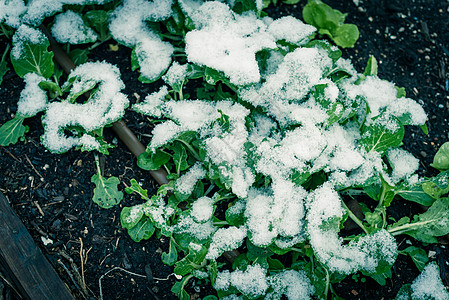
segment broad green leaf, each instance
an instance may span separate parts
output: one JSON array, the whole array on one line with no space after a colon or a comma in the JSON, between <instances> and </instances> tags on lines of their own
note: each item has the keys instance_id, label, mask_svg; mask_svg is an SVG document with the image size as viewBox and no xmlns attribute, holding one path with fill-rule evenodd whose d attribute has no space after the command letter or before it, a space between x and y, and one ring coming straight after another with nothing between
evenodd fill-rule
<instances>
[{"instance_id":1,"label":"broad green leaf","mask_svg":"<svg viewBox=\"0 0 449 300\"><path fill-rule=\"evenodd\" d=\"M366 76L370 76L377 75L378 73L378 64L376 58L372 55L370 55L366 66L363 74Z\"/></svg>"},{"instance_id":2,"label":"broad green leaf","mask_svg":"<svg viewBox=\"0 0 449 300\"><path fill-rule=\"evenodd\" d=\"M370 275L370 277L374 279L379 285L384 286L386 283L386 279L391 278L392 276L391 268L390 270L389 268L386 272L379 274Z\"/></svg>"},{"instance_id":3,"label":"broad green leaf","mask_svg":"<svg viewBox=\"0 0 449 300\"><path fill-rule=\"evenodd\" d=\"M161 259L163 263L169 266L171 266L175 264L178 258L178 256L174 240L171 237L169 245L169 249L168 253L162 253Z\"/></svg>"},{"instance_id":4,"label":"broad green leaf","mask_svg":"<svg viewBox=\"0 0 449 300\"><path fill-rule=\"evenodd\" d=\"M128 207L124 207L121 212L120 216L121 226L124 228L129 229L135 227L142 218L144 215L144 210L142 205L134 205L136 206Z\"/></svg>"},{"instance_id":5,"label":"broad green leaf","mask_svg":"<svg viewBox=\"0 0 449 300\"><path fill-rule=\"evenodd\" d=\"M272 257L268 257L267 259L269 266L270 270L276 270L281 271L285 269L285 267L280 260L271 258Z\"/></svg>"},{"instance_id":6,"label":"broad green leaf","mask_svg":"<svg viewBox=\"0 0 449 300\"><path fill-rule=\"evenodd\" d=\"M414 246L410 246L405 249L400 251L401 254L405 254L410 256L412 260L420 272L422 272L422 271L429 260L426 251L420 248Z\"/></svg>"},{"instance_id":7,"label":"broad green leaf","mask_svg":"<svg viewBox=\"0 0 449 300\"><path fill-rule=\"evenodd\" d=\"M439 149L434 157L433 161L430 165L435 168L439 170L448 170L449 168L449 142L445 142Z\"/></svg>"},{"instance_id":8,"label":"broad green leaf","mask_svg":"<svg viewBox=\"0 0 449 300\"><path fill-rule=\"evenodd\" d=\"M25 118L16 115L12 120L8 121L0 127L0 146L7 146L11 144L14 144L28 132L29 127L22 124Z\"/></svg>"},{"instance_id":9,"label":"broad green leaf","mask_svg":"<svg viewBox=\"0 0 449 300\"><path fill-rule=\"evenodd\" d=\"M438 198L425 213L417 215L411 223L403 224L406 219L405 217L398 221L402 225L394 224L388 226L388 231L393 235L406 234L411 236L420 241L427 243L436 243L437 241L436 237L444 235L449 233L449 198Z\"/></svg>"},{"instance_id":10,"label":"broad green leaf","mask_svg":"<svg viewBox=\"0 0 449 300\"><path fill-rule=\"evenodd\" d=\"M343 24L346 16L339 11L332 8L319 0L309 0L307 4L304 8L302 13L304 18L305 22L318 28L319 29L323 28L331 32L335 31L339 25Z\"/></svg>"},{"instance_id":11,"label":"broad green leaf","mask_svg":"<svg viewBox=\"0 0 449 300\"><path fill-rule=\"evenodd\" d=\"M96 31L99 35L99 37L100 41L104 41L108 39L110 36L108 27L109 23L108 20L110 15L110 11L98 10L91 10L84 13L83 17L86 23Z\"/></svg>"},{"instance_id":12,"label":"broad green leaf","mask_svg":"<svg viewBox=\"0 0 449 300\"><path fill-rule=\"evenodd\" d=\"M337 27L337 28L333 34L333 39L337 46L344 48L350 48L354 47L354 46L357 41L359 37L359 31L357 26L353 24L342 24L341 26Z\"/></svg>"},{"instance_id":13,"label":"broad green leaf","mask_svg":"<svg viewBox=\"0 0 449 300\"><path fill-rule=\"evenodd\" d=\"M120 203L123 198L123 192L118 191L118 185L120 182L118 178L114 177L106 178L98 174L94 174L91 179L91 182L95 184L96 186L94 190L93 201L101 207L107 209L112 207Z\"/></svg>"},{"instance_id":14,"label":"broad green leaf","mask_svg":"<svg viewBox=\"0 0 449 300\"><path fill-rule=\"evenodd\" d=\"M232 10L241 15L244 12L248 11L252 11L257 12L257 9L256 2L252 0L236 0L234 3Z\"/></svg>"},{"instance_id":15,"label":"broad green leaf","mask_svg":"<svg viewBox=\"0 0 449 300\"><path fill-rule=\"evenodd\" d=\"M232 170L233 166L226 162L223 162L218 165L218 174L220 182L223 184L226 189L231 189L233 180L233 174Z\"/></svg>"},{"instance_id":16,"label":"broad green leaf","mask_svg":"<svg viewBox=\"0 0 449 300\"><path fill-rule=\"evenodd\" d=\"M404 199L410 201L418 203L425 206L431 206L435 200L426 193L424 191L422 187L422 183L418 183L413 185L404 187L394 193L398 195Z\"/></svg>"},{"instance_id":17,"label":"broad green leaf","mask_svg":"<svg viewBox=\"0 0 449 300\"><path fill-rule=\"evenodd\" d=\"M155 230L155 228L150 218L146 217L142 217L144 218L141 218L137 225L133 227L128 229L128 233L132 240L133 239L135 242L139 242L143 239L149 239L153 234Z\"/></svg>"},{"instance_id":18,"label":"broad green leaf","mask_svg":"<svg viewBox=\"0 0 449 300\"><path fill-rule=\"evenodd\" d=\"M200 268L205 258L208 251L206 247L202 247L200 251L194 251L191 249L189 250L189 254L181 260L177 262L175 266L174 273L179 275L184 276L196 269Z\"/></svg>"},{"instance_id":19,"label":"broad green leaf","mask_svg":"<svg viewBox=\"0 0 449 300\"><path fill-rule=\"evenodd\" d=\"M209 295L203 298L201 299L206 300L218 300L217 296L213 295Z\"/></svg>"},{"instance_id":20,"label":"broad green leaf","mask_svg":"<svg viewBox=\"0 0 449 300\"><path fill-rule=\"evenodd\" d=\"M373 151L382 152L392 147L396 147L401 145L404 135L404 127L400 124L396 118L392 118L388 121L388 125L384 125L380 122L375 122L371 125L366 127L362 134L361 143L363 145L367 152Z\"/></svg>"},{"instance_id":21,"label":"broad green leaf","mask_svg":"<svg viewBox=\"0 0 449 300\"><path fill-rule=\"evenodd\" d=\"M247 254L247 258L251 261L253 261L260 258L265 258L269 257L274 254L268 247L259 247L255 245L248 239L246 241L247 250L248 250Z\"/></svg>"},{"instance_id":22,"label":"broad green leaf","mask_svg":"<svg viewBox=\"0 0 449 300\"><path fill-rule=\"evenodd\" d=\"M142 199L149 200L148 194L147 190L143 189L138 183L136 179L132 178L130 182L131 182L131 186L130 187L126 187L125 190L126 193L131 194L134 192L140 195Z\"/></svg>"},{"instance_id":23,"label":"broad green leaf","mask_svg":"<svg viewBox=\"0 0 449 300\"><path fill-rule=\"evenodd\" d=\"M85 63L88 59L89 50L87 49L74 49L69 52L69 56L72 60L75 65L77 66Z\"/></svg>"},{"instance_id":24,"label":"broad green leaf","mask_svg":"<svg viewBox=\"0 0 449 300\"><path fill-rule=\"evenodd\" d=\"M155 153L154 153L150 150L147 149L146 151L139 155L139 156L137 160L137 165L141 168L145 170L157 170L159 169L170 160L170 155L158 149L157 149Z\"/></svg>"},{"instance_id":25,"label":"broad green leaf","mask_svg":"<svg viewBox=\"0 0 449 300\"><path fill-rule=\"evenodd\" d=\"M426 179L426 181L422 184L422 188L423 190L426 194L434 199L437 199L446 194L449 193L449 171L440 172L437 176Z\"/></svg>"},{"instance_id":26,"label":"broad green leaf","mask_svg":"<svg viewBox=\"0 0 449 300\"><path fill-rule=\"evenodd\" d=\"M54 68L53 57L53 52L50 52L46 49L51 45L46 39L44 43L38 44L33 44L27 41L23 42L22 46L22 50L21 57L17 59L11 53L11 62L17 75L22 78L28 73L34 72L48 79L52 76Z\"/></svg>"}]
</instances>

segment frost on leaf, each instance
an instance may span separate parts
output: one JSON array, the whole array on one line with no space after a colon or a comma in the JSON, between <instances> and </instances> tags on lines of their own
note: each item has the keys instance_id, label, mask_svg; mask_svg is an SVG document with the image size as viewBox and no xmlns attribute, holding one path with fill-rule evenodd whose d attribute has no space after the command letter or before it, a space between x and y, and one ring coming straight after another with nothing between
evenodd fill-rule
<instances>
[{"instance_id":1,"label":"frost on leaf","mask_svg":"<svg viewBox=\"0 0 449 300\"><path fill-rule=\"evenodd\" d=\"M0 23L5 23L5 24L14 28L18 28L20 26L21 20L22 15L25 13L27 9L23 0L0 0Z\"/></svg>"},{"instance_id":2,"label":"frost on leaf","mask_svg":"<svg viewBox=\"0 0 449 300\"><path fill-rule=\"evenodd\" d=\"M128 105L128 100L124 94L120 92L123 87L118 68L107 63L101 62L87 63L78 67L70 74L66 85L71 85L70 92L67 100L63 102L53 102L48 105L46 113L42 121L45 128L42 138L42 142L51 152L61 153L66 151L73 147L77 146L86 145L88 150L99 149L101 145L90 137L86 136L86 132L90 132L103 127L121 118L124 114L124 110ZM74 103L77 97L92 89L89 98L86 103ZM81 128L72 136L67 136L64 130L73 127Z\"/></svg>"}]
</instances>

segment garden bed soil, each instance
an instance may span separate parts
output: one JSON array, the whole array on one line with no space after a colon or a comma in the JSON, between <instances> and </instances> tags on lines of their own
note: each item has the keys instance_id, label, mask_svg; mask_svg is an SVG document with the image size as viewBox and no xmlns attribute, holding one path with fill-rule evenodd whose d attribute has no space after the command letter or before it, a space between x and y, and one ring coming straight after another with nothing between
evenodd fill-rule
<instances>
[{"instance_id":1,"label":"garden bed soil","mask_svg":"<svg viewBox=\"0 0 449 300\"><path fill-rule=\"evenodd\" d=\"M110 209L102 209L91 202L94 185L89 180L96 171L93 153L72 150L65 154L59 155L48 152L40 143L40 136L43 132L39 115L24 122L31 128L25 140L13 145L0 148L0 190L6 197L46 256L77 299L158 299L175 299L169 290L177 278L171 275L173 270L160 262L161 253L168 250L168 239L155 238L137 243L132 241L120 224L120 212L123 207L139 203L139 198L126 194L120 205ZM350 59L358 71L362 71L370 55L374 55L379 63L379 76L405 88L408 96L420 102L428 114L429 135L425 135L419 128L407 127L403 146L421 160L419 173L424 176L436 175L436 171L429 166L439 146L449 140L449 80L447 76L449 61L449 2L440 0L395 1L391 0L327 1L328 5L348 14L347 22L356 24L360 31L360 38L354 48L343 50L343 56ZM359 276L351 276L333 287L338 295L345 299L392 299L403 284L412 282L419 272L408 257L400 255L392 271L394 276L382 287L369 278L363 279ZM153 194L157 186L148 173L137 167L135 158L115 136L112 131L106 130L106 139L117 145L108 156L101 159L105 176L117 176L120 180L119 190L123 190L133 177ZM130 49L114 44L104 43L89 55L90 60L105 60L118 66L126 85L125 92L133 104L160 87L161 83L141 84L137 79L139 73L130 70ZM0 125L12 118L17 109L17 102L24 83L10 70L4 78L0 91ZM145 146L148 142L151 125L149 120L129 110L123 119ZM445 286L449 285L449 274L447 241L442 239L439 244L425 247L435 253L431 260L439 260ZM289 15L300 17L305 0L296 5L280 4L267 10L273 18ZM192 281L187 289L196 298L209 294L211 288ZM421 208L398 202L391 212L402 215L416 213ZM11 291L4 281L0 286L0 298ZM405 238L400 241L400 250L415 241ZM146 271L151 270L154 277L167 280L147 279ZM7 40L1 39L0 45L5 45Z\"/></svg>"}]
</instances>

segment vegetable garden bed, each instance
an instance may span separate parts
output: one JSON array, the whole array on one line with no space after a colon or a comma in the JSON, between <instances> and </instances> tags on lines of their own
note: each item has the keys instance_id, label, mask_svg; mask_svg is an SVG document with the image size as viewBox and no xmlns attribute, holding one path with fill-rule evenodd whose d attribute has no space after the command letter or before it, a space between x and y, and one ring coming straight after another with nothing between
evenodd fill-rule
<instances>
[{"instance_id":1,"label":"vegetable garden bed","mask_svg":"<svg viewBox=\"0 0 449 300\"><path fill-rule=\"evenodd\" d=\"M172 239L162 226L150 239L146 239L150 230L141 234L133 231L132 209L122 209L146 202L136 193L124 193L126 189L145 195L138 184L148 191L148 197L155 195L159 186L146 171L138 167L135 157L108 126L102 132L105 142L116 146L103 155L95 151L81 151L72 149L62 154L52 154L41 144L43 114L28 118L23 123L30 128L23 139L17 143L0 148L0 188L37 243L76 298L133 299L169 299L177 297L170 291L175 284L175 290L181 298L187 293L194 298L202 298L208 295L217 295L208 278L202 278L201 273L218 267L221 281L226 283L226 270L232 270L230 263L221 255L224 250L233 250L222 246L208 253L209 262L194 268L198 270L193 277L179 269L183 263L179 261L191 251L181 243L181 239ZM430 166L437 151L449 138L448 112L449 108L449 80L447 74L449 59L449 35L448 28L449 3L444 1L369 1L325 1L332 7L348 14L345 22L358 25L360 37L353 48L342 49L342 57L350 60L357 71L370 78L378 69L378 77L394 82L397 87L404 87L407 96L421 104L427 114L428 135L417 126L406 126L403 147L420 160L417 173L422 177L440 176L445 181L439 185L444 190L447 186L447 176ZM299 242L283 248L290 249L289 254L284 254L279 244L269 241L251 226L267 217L266 213L260 218L247 223L245 231L235 233L246 235L246 230L250 232L248 240L241 238L235 247L242 253L250 253L245 257L238 258L234 266L254 272L252 276L260 275L259 268L269 266L272 281L281 280L276 274L293 274L281 272L285 269L298 271L295 276L306 276L313 283L316 298L326 294L330 297L338 296L344 299L394 299L401 287L414 281L428 262L434 262L438 265L443 285L447 288L449 277L447 236L440 237L431 244L432 238L426 238L413 233L395 236L399 253L391 269L374 275L371 269L355 273L360 266L332 264L319 249L319 244L310 241L309 236L301 240L300 233L286 233L290 226L284 228L284 237L292 238L296 234ZM105 61L117 66L124 84L122 92L132 104L145 103L147 95L153 94L153 99L157 101L157 92L164 93L160 89L165 83L160 79L151 83L143 83L138 79L149 75L136 65L136 51L122 44L130 44L121 37L121 44L115 40L120 39L116 36L97 45L87 53L82 51L87 46L64 46L64 51L70 50L75 63L86 54L89 62ZM378 217L385 217L389 225L402 218L424 213L425 208L414 201L406 201L400 197L401 191L394 191L397 195L384 214L374 210L378 204L366 195L361 198L342 189L340 195L347 205L355 213L354 220L361 219L366 233L355 223L348 221L340 234L349 240L354 235L376 234L376 229ZM201 198L209 187L204 180L203 191L194 196L179 195L180 189L174 193L178 200L191 199L179 204L180 210L192 211L197 223L206 223L209 198L218 203L215 209L215 225L226 224L225 228L242 228L239 220L234 220L226 212L229 206L236 206L237 198L251 198L256 196L248 196L248 190L230 182L223 172L218 174L214 185L202 203L196 202L199 210L195 213L194 199ZM224 76L209 68L210 73L190 80L188 87L184 90L171 81L172 97L177 99L191 95L192 99L217 99L226 98L233 95L236 81L240 80L241 74L218 64L215 68L223 68ZM25 86L24 81L14 71L9 55L10 47L1 48L0 53L7 53L5 61L10 70L4 75L0 90L0 125L12 119L18 110L18 100ZM140 107L139 111L150 112L153 116L146 116L128 108L122 119L145 146L151 143L157 148L164 145L163 137L152 131L153 127L168 124L154 118L158 113L154 107ZM195 155L202 156L196 144L187 145L199 137L181 137L182 141L161 149L172 156L187 154L191 157L183 168L172 165L172 179L195 167ZM237 126L235 114L241 107L222 105L217 118L205 125L221 129L223 136ZM273 20L290 15L301 19L306 0L296 4L272 3L265 11ZM109 208L110 202L105 203L94 188L109 177L118 177L118 192L113 191L115 200L120 198L120 192L125 194L119 205ZM228 291L256 297L257 293L239 286L231 278L224 289L214 283L223 298ZM318 195L319 191L331 198L336 195L329 186L319 187L323 182L315 178L319 184L309 184L305 187L310 195ZM276 176L261 167L257 171L272 179L262 184L259 178L253 181L253 186L275 189L270 181ZM164 155L159 155L158 159L152 158L151 152L146 152L148 160L139 162L145 169L155 169L147 164L154 164L160 159L166 163ZM426 196L432 203L440 201L443 205L447 205L444 195L447 191L438 191L442 195ZM183 62L177 48L179 41L174 37L165 37L176 46L173 59ZM0 45L11 45L11 36L1 35ZM0 286L0 292L5 295L12 291L4 281ZM337 206L325 204L329 210L336 209L335 219L341 221ZM211 89L218 79L229 84L221 84L218 92ZM201 246L197 235L188 242L194 242L189 248ZM256 101L248 96L248 103L259 108L264 106L250 101ZM205 112L211 107L198 105L197 111ZM329 218L326 225L320 224L316 227L325 226L336 229ZM52 17L43 22L46 27L51 28ZM386 94L391 86L379 84L378 88L384 88ZM178 266L178 275L173 275L173 267L166 264ZM287 43L285 52L293 53L292 46ZM268 200L261 193L258 205ZM389 249L386 245L380 254L387 256ZM278 120L286 132L295 129L282 125L282 120ZM204 76L211 84L206 86L200 79ZM384 194L392 190L385 181ZM377 69L372 58L367 66L371 54L377 59ZM305 181L292 177L299 184L306 185ZM152 139L152 135L163 141L158 144ZM326 277L326 271L336 271L332 276ZM361 209L356 207L359 202L367 204ZM201 132L203 141L210 133ZM101 208L92 201L93 197L98 204L109 209ZM62 75L60 84L66 81L66 76ZM446 234L445 229L441 229L442 234L434 234L440 236ZM311 257L311 249L319 253ZM337 272L350 274L338 277ZM94 27L100 35L106 33ZM315 196L310 196L308 201L315 201ZM409 159L410 164L415 164L417 160ZM182 161L174 159L168 163L174 163ZM259 88L258 93L269 93ZM205 120L213 114L204 114ZM262 153L260 149L248 152ZM125 27L130 21L118 25ZM284 185L280 190L292 188ZM186 284L181 290L179 282ZM201 61L198 66L210 63ZM301 274L302 269L312 270ZM224 148L234 145L224 143ZM50 143L46 143L47 149L52 147ZM248 67L242 62L241 69ZM394 155L390 154L389 159L394 160ZM0 9L5 2L0 0ZM105 67L104 75L110 71ZM309 214L314 210L308 206ZM358 200L351 202L351 196ZM333 169L345 168L340 165ZM187 147L179 147L180 142ZM316 211L318 215L326 212ZM393 143L392 148L400 145ZM388 261L392 257L383 257ZM163 62L163 57L156 62ZM248 212L247 219L252 219ZM298 138L307 137L300 134ZM211 196L218 191L215 198ZM308 219L311 224L316 221ZM394 227L389 231L395 233ZM346 272L345 267L352 269ZM389 175L394 176L390 169ZM292 255L295 251L300 254ZM367 216L367 209L371 210ZM307 286L303 292L307 293Z\"/></svg>"}]
</instances>

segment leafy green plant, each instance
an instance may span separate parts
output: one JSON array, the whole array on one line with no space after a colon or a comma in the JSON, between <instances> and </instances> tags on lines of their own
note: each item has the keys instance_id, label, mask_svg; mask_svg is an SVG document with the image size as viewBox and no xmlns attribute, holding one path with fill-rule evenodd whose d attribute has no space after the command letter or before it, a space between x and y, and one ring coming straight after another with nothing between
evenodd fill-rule
<instances>
[{"instance_id":1,"label":"leafy green plant","mask_svg":"<svg viewBox=\"0 0 449 300\"><path fill-rule=\"evenodd\" d=\"M37 27L45 17L55 16L52 31L60 41L94 44L85 49L110 38L131 49L131 69L140 71L139 80L145 83L158 82L160 87L131 109L149 117L154 125L151 142L141 151L131 147L139 166L152 174L164 170L157 193L153 195L133 178L124 192L141 196L141 203L121 210L120 223L136 243L155 236L169 239L168 251L161 254L161 261L171 267L180 278L171 290L179 299L189 299L188 283L192 280L211 285L216 291L204 299L228 298L259 299L301 299L337 297L333 286L349 276L361 281L369 276L382 285L393 276L392 268L399 254L408 255L419 269L436 276L435 267L427 263L425 251L415 245L399 251L396 236L407 234L419 243L438 243L438 237L449 234L449 172L445 168L446 145L438 152L433 165L442 172L431 178L420 178L415 174L420 162L401 147L406 126L420 126L425 131L426 114L418 103L406 97L404 90L378 77L376 60L371 56L363 73L358 73L338 48L316 37L326 35L340 47L352 47L359 36L355 25L344 23L345 15L316 0L307 2L303 16L310 26L290 16L274 20L263 17L261 2L235 1L231 3L158 0L151 2L131 1L87 1L85 10L67 3L59 8L51 8L42 15L35 15L31 3L19 14L26 23L7 21L15 29L11 59L14 69L26 82L15 118L0 127L0 142L5 146L18 141L27 130L23 120L41 113L44 127L43 144L52 152L63 153L74 147L84 151L94 150L106 155L111 147L102 139L105 126L116 126L129 102L121 92L123 85L117 68L104 62L85 62L89 51L65 48L79 65L61 86L61 72L51 59L60 60L59 54L48 50L50 42ZM93 200L105 209L117 204L124 195L118 191L118 179L103 177L96 154L97 173L91 179L96 185ZM391 204L396 201L412 201L428 207L426 212L397 220L388 217ZM74 38L59 27L67 17L81 28ZM422 286L414 283L400 292L413 298ZM359 227L352 236L345 235L345 222L349 219ZM361 212L351 211L346 203L351 198L361 205ZM222 263L221 256L229 258L229 263ZM437 279L436 291L442 291Z\"/></svg>"},{"instance_id":2,"label":"leafy green plant","mask_svg":"<svg viewBox=\"0 0 449 300\"><path fill-rule=\"evenodd\" d=\"M346 14L344 14L337 10L332 8L320 0L309 0L303 11L303 17L306 23L313 25L318 29L318 33L322 35L326 35L338 46L343 48L354 47L355 44L359 37L359 33L357 25L345 23Z\"/></svg>"}]
</instances>

